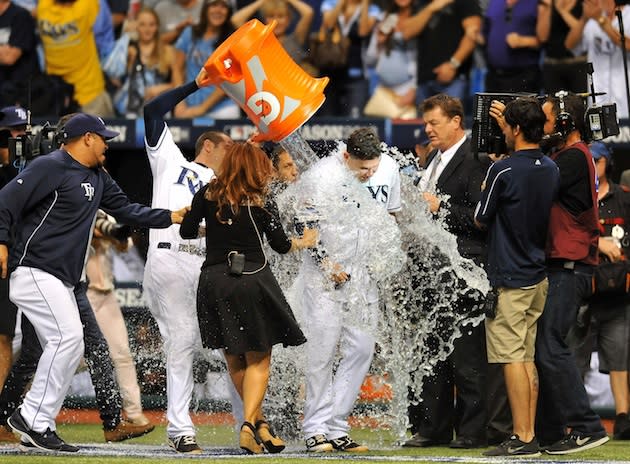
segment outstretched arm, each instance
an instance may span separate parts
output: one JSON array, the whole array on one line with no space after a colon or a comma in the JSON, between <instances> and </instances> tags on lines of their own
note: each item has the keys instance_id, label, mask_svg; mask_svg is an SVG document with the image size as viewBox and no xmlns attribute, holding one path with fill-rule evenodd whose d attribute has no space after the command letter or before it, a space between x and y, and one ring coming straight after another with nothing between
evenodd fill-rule
<instances>
[{"instance_id":1,"label":"outstretched arm","mask_svg":"<svg viewBox=\"0 0 630 464\"><path fill-rule=\"evenodd\" d=\"M155 146L158 142L160 136L165 126L164 115L173 109L179 103L200 88L194 80L190 82L179 86L163 93L155 98L145 105L144 110L145 132L147 142L149 146Z\"/></svg>"}]
</instances>

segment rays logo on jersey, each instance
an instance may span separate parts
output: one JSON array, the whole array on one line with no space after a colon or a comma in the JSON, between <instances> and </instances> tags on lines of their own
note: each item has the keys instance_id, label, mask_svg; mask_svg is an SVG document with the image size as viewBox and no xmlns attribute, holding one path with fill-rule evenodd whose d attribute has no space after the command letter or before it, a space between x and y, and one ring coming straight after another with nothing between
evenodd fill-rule
<instances>
[{"instance_id":1,"label":"rays logo on jersey","mask_svg":"<svg viewBox=\"0 0 630 464\"><path fill-rule=\"evenodd\" d=\"M372 196L372 198L378 201L383 203L387 203L389 196L389 185L380 185L378 186L367 186L368 190Z\"/></svg>"},{"instance_id":2,"label":"rays logo on jersey","mask_svg":"<svg viewBox=\"0 0 630 464\"><path fill-rule=\"evenodd\" d=\"M88 202L89 200L91 202L94 196L95 190L91 183L87 182L85 183L81 183L81 187L83 188L85 192L84 196L88 198Z\"/></svg>"},{"instance_id":3,"label":"rays logo on jersey","mask_svg":"<svg viewBox=\"0 0 630 464\"><path fill-rule=\"evenodd\" d=\"M281 122L294 112L300 105L302 101L286 96L282 96L282 103L279 98L271 92L264 90L264 82L268 80L264 67L258 55L255 55L247 61L247 68L255 87L255 92L250 95L246 95L246 87L245 78L235 83L225 82L221 84L221 88L234 100L241 106L247 106L255 115L260 116L260 122L258 127L262 133L267 133L269 129L270 124L280 117Z\"/></svg>"},{"instance_id":4,"label":"rays logo on jersey","mask_svg":"<svg viewBox=\"0 0 630 464\"><path fill-rule=\"evenodd\" d=\"M189 168L182 166L180 173L176 182L174 183L177 185L182 185L188 188L192 195L193 195L198 191L204 186L204 182L199 179L199 174L195 171Z\"/></svg>"}]
</instances>

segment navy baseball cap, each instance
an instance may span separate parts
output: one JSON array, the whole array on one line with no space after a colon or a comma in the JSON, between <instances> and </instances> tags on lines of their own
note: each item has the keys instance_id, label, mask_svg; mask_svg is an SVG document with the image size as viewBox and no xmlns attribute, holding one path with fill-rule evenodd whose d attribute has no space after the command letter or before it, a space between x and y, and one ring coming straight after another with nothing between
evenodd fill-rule
<instances>
[{"instance_id":1,"label":"navy baseball cap","mask_svg":"<svg viewBox=\"0 0 630 464\"><path fill-rule=\"evenodd\" d=\"M4 107L0 112L0 127L4 128L8 128L20 126L23 126L27 124L27 111L23 108L15 106Z\"/></svg>"},{"instance_id":2,"label":"navy baseball cap","mask_svg":"<svg viewBox=\"0 0 630 464\"><path fill-rule=\"evenodd\" d=\"M609 161L611 157L611 153L608 147L602 142L592 142L589 148L591 152L593 159L596 160L601 159L599 158L604 157Z\"/></svg>"},{"instance_id":3,"label":"navy baseball cap","mask_svg":"<svg viewBox=\"0 0 630 464\"><path fill-rule=\"evenodd\" d=\"M89 132L97 134L101 136L106 140L110 140L118 136L119 132L108 130L103 120L99 117L84 113L79 113L68 120L63 127L62 136L63 140L66 141L82 135Z\"/></svg>"}]
</instances>

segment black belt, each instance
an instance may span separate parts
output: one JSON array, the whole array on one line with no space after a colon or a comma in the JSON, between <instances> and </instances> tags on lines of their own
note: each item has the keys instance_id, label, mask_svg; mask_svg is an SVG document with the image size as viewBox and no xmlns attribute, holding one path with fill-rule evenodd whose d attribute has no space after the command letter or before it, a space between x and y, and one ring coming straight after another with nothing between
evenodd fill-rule
<instances>
[{"instance_id":1,"label":"black belt","mask_svg":"<svg viewBox=\"0 0 630 464\"><path fill-rule=\"evenodd\" d=\"M564 271L575 272L577 271L582 272L593 273L594 266L590 265L577 261L566 260L558 259L552 259L547 261L547 266L548 270L557 271L559 270Z\"/></svg>"},{"instance_id":2,"label":"black belt","mask_svg":"<svg viewBox=\"0 0 630 464\"><path fill-rule=\"evenodd\" d=\"M199 256L206 256L206 249L200 247L196 245L188 244L172 244L168 242L160 242L156 245L158 249L167 249Z\"/></svg>"}]
</instances>

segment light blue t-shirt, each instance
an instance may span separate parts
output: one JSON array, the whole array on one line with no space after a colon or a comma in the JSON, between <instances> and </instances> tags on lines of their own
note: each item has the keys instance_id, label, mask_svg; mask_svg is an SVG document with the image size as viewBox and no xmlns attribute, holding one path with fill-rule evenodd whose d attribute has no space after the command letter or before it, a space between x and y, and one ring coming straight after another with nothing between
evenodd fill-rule
<instances>
[{"instance_id":1,"label":"light blue t-shirt","mask_svg":"<svg viewBox=\"0 0 630 464\"><path fill-rule=\"evenodd\" d=\"M200 69L215 50L216 39L212 38L207 40L201 38L194 40L192 36L192 27L188 26L180 35L175 44L175 48L185 53L186 79L187 82L195 79ZM211 95L216 86L208 86L200 89L185 99L187 105L192 106L198 105ZM226 108L228 105L237 106L231 99L225 98L216 104L210 111Z\"/></svg>"}]
</instances>

